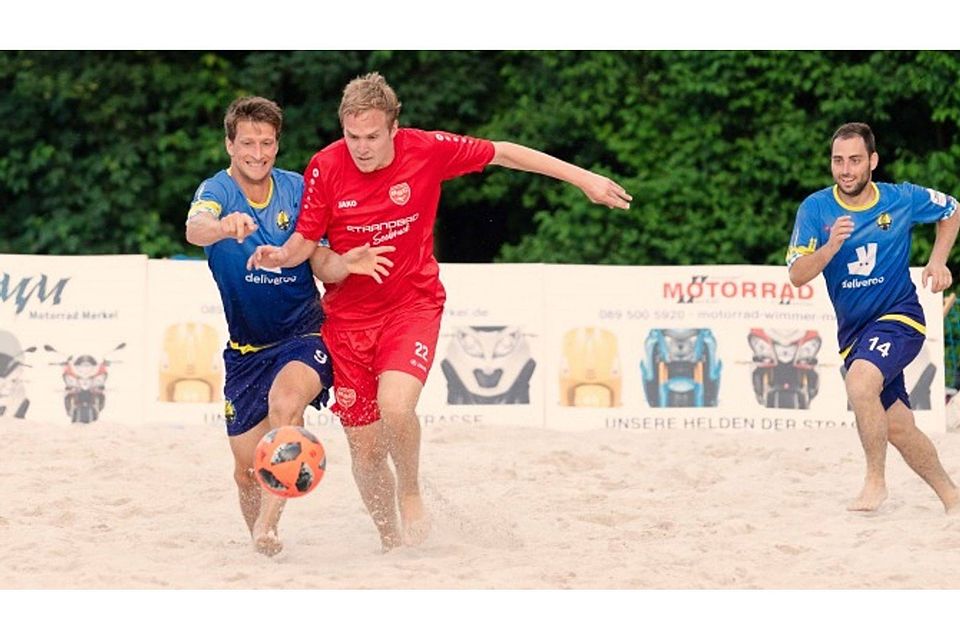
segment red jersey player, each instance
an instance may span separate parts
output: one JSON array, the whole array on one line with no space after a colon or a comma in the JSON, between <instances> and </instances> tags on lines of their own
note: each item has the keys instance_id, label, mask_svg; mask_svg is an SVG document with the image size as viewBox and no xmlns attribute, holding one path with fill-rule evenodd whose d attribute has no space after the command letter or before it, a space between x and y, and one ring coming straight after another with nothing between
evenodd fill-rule
<instances>
[{"instance_id":1,"label":"red jersey player","mask_svg":"<svg viewBox=\"0 0 960 640\"><path fill-rule=\"evenodd\" d=\"M321 331L334 361L335 412L343 422L353 458L353 473L363 500L371 514L386 551L402 543L416 545L426 537L430 526L419 489L420 427L415 408L434 358L445 296L433 250L433 229L443 181L468 173L481 171L489 164L544 174L578 186L593 203L627 209L632 198L622 187L607 178L529 148L509 142L495 142L451 134L398 127L399 100L381 75L372 73L349 82L338 110L345 137L315 154L306 168L303 204L295 232L282 247L260 246L250 259L248 267L295 266L310 257L322 235L328 237L332 250L341 254L354 247L389 245L396 247L388 279L350 277L328 288L323 300L326 318ZM393 459L396 474L389 468L388 457Z\"/></svg>"}]
</instances>

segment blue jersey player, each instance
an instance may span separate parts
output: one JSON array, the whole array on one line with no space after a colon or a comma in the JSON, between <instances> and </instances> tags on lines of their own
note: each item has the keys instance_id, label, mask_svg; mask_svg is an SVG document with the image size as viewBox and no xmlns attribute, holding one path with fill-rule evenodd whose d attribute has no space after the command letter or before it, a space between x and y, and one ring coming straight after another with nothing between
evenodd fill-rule
<instances>
[{"instance_id":1,"label":"blue jersey player","mask_svg":"<svg viewBox=\"0 0 960 640\"><path fill-rule=\"evenodd\" d=\"M917 224L936 223L936 238L929 260L922 273L922 283L938 293L952 285L952 276L946 262L960 227L956 198L912 184L875 183L871 179L879 160L872 131L864 123L848 123L836 130L831 143L831 164L835 186L813 193L800 205L787 257L791 282L799 287L822 273L838 320L838 339L847 373L845 383L866 458L866 476L862 492L847 508L856 511L875 511L886 498L885 465L887 442L894 444L905 460L934 490L948 513L960 513L960 492L944 470L932 441L916 427L905 387L903 369L918 355L925 338L925 318L908 271L912 227Z\"/></svg>"},{"instance_id":2,"label":"blue jersey player","mask_svg":"<svg viewBox=\"0 0 960 640\"><path fill-rule=\"evenodd\" d=\"M283 549L276 530L284 500L261 490L253 476L253 453L258 442L268 430L285 425L303 425L303 412L308 404L321 408L332 381L332 362L320 334L322 314L313 272L324 282L338 282L351 273L368 274L378 281L392 263L381 254L392 249L359 247L342 256L320 248L310 260L292 268L248 271L245 264L257 246L282 244L294 231L305 184L301 175L274 168L282 122L282 110L272 101L258 97L238 98L228 109L225 118L226 148L231 160L229 168L204 181L197 190L187 216L186 240L205 249L208 264L219 289L229 329L229 341L225 351L225 416L230 444L235 460L235 479L238 486L241 510L257 550L269 556Z\"/></svg>"}]
</instances>

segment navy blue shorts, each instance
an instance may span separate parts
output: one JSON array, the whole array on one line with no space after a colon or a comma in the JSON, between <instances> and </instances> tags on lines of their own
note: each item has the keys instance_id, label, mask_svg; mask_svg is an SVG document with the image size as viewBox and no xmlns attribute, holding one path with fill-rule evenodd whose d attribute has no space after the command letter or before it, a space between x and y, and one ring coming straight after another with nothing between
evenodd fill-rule
<instances>
[{"instance_id":1,"label":"navy blue shorts","mask_svg":"<svg viewBox=\"0 0 960 640\"><path fill-rule=\"evenodd\" d=\"M309 334L287 340L259 351L243 354L236 350L228 348L224 350L225 374L225 418L228 436L234 436L244 434L267 417L269 391L275 378L286 364L293 361L302 362L318 372L323 390L310 404L320 410L326 403L329 397L328 390L333 384L332 360L323 341L319 334Z\"/></svg>"},{"instance_id":2,"label":"navy blue shorts","mask_svg":"<svg viewBox=\"0 0 960 640\"><path fill-rule=\"evenodd\" d=\"M881 393L881 401L885 410L890 408L899 398L910 409L909 397L905 385L903 370L916 358L923 346L926 337L916 329L896 320L877 320L867 326L858 336L852 348L843 361L848 372L854 360L866 360L874 364L883 374L884 386Z\"/></svg>"}]
</instances>

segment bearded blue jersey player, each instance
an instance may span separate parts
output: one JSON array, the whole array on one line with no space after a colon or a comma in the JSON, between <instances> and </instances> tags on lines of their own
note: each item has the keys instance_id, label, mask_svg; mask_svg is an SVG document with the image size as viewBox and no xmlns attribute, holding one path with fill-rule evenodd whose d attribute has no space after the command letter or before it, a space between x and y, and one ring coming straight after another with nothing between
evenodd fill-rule
<instances>
[{"instance_id":1,"label":"bearded blue jersey player","mask_svg":"<svg viewBox=\"0 0 960 640\"><path fill-rule=\"evenodd\" d=\"M238 487L241 510L257 551L271 556L283 549L276 532L284 500L261 490L252 473L255 446L267 431L285 425L302 425L305 406L321 408L332 382L332 362L319 332L323 318L313 272L324 282L339 282L352 273L369 275L379 282L392 262L379 255L392 249L363 246L340 256L327 249L317 250L310 261L288 269L247 271L246 262L258 245L283 243L295 230L305 183L301 175L274 167L282 124L282 112L274 102L258 96L236 99L228 108L224 122L230 167L205 180L196 191L187 217L186 236L190 243L204 247L210 269L220 292L230 336L224 355L227 434L235 460L234 477Z\"/></svg>"},{"instance_id":2,"label":"bearded blue jersey player","mask_svg":"<svg viewBox=\"0 0 960 640\"><path fill-rule=\"evenodd\" d=\"M787 258L791 283L799 287L823 273L838 322L838 340L847 372L845 384L866 458L866 474L863 489L847 508L853 511L874 511L886 500L885 465L887 442L893 444L913 470L931 486L950 515L960 513L960 492L944 470L932 441L916 427L905 386L903 370L919 353L925 338L925 318L908 271L912 228L915 224L936 223L936 238L929 261L922 273L922 283L936 293L952 285L952 274L945 264L960 227L956 198L912 184L875 183L871 179L879 160L872 131L865 123L848 123L836 130L831 143L831 164L835 186L811 194L799 207Z\"/></svg>"}]
</instances>

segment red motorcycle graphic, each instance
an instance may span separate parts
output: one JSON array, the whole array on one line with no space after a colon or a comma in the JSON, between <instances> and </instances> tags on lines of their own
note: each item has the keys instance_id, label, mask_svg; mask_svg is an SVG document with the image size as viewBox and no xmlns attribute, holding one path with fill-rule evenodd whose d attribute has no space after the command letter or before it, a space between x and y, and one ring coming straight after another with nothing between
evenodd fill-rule
<instances>
[{"instance_id":1,"label":"red motorcycle graphic","mask_svg":"<svg viewBox=\"0 0 960 640\"><path fill-rule=\"evenodd\" d=\"M64 406L71 423L88 424L97 421L105 405L105 390L109 367L119 361L109 359L105 356L99 359L87 354L66 356L62 361L48 363L52 366L62 367L62 376L64 384ZM44 345L44 351L64 356L50 345ZM124 348L126 343L121 343L106 355L109 355Z\"/></svg>"},{"instance_id":2,"label":"red motorcycle graphic","mask_svg":"<svg viewBox=\"0 0 960 640\"><path fill-rule=\"evenodd\" d=\"M793 330L781 331L752 328L748 336L748 341L753 352L753 368L752 376L753 388L758 402L768 408L784 408L807 409L819 390L819 376L816 370L818 363L817 355L823 342L817 331Z\"/></svg>"}]
</instances>

